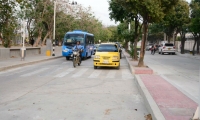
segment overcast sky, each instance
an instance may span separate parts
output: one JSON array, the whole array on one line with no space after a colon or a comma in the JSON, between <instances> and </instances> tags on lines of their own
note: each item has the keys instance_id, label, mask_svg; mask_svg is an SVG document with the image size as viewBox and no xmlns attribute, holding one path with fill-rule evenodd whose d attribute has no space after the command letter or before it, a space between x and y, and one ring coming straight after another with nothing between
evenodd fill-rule
<instances>
[{"instance_id":1,"label":"overcast sky","mask_svg":"<svg viewBox=\"0 0 200 120\"><path fill-rule=\"evenodd\" d=\"M92 10L94 13L96 17L97 18L101 21L102 21L103 24L107 26L110 25L115 25L115 22L110 20L109 15L108 6L109 8L108 0L74 0L77 1L78 4L82 4L84 7L88 7L91 6ZM189 2L192 0L185 0Z\"/></svg>"}]
</instances>

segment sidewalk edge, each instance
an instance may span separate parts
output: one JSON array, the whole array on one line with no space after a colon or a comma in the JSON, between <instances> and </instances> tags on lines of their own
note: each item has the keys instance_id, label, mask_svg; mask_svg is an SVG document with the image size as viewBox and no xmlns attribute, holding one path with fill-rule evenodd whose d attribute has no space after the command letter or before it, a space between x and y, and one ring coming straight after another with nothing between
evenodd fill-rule
<instances>
[{"instance_id":1,"label":"sidewalk edge","mask_svg":"<svg viewBox=\"0 0 200 120\"><path fill-rule=\"evenodd\" d=\"M127 62L128 62L129 67L131 71L131 74L135 73L133 66L131 65L129 60L128 59L124 54L124 51L122 52L125 57Z\"/></svg>"},{"instance_id":2,"label":"sidewalk edge","mask_svg":"<svg viewBox=\"0 0 200 120\"><path fill-rule=\"evenodd\" d=\"M137 85L138 83L138 88L140 93L144 99L144 102L146 107L148 111L152 116L152 119L155 120L165 120L165 119L159 108L154 100L146 87L142 81L139 75L134 75L134 80L135 78Z\"/></svg>"},{"instance_id":3,"label":"sidewalk edge","mask_svg":"<svg viewBox=\"0 0 200 120\"><path fill-rule=\"evenodd\" d=\"M46 61L55 59L63 57L64 56L58 56L54 57L48 58L45 59L37 60L29 62L22 63L14 65L6 66L7 67L2 67L1 66L0 71L8 70L8 69L20 67L33 64Z\"/></svg>"}]
</instances>

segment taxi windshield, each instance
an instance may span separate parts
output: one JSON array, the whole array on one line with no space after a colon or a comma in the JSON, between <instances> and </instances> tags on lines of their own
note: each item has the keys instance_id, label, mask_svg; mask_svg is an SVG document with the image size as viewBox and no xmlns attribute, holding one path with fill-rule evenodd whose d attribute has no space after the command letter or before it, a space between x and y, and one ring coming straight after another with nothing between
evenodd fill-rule
<instances>
[{"instance_id":1,"label":"taxi windshield","mask_svg":"<svg viewBox=\"0 0 200 120\"><path fill-rule=\"evenodd\" d=\"M118 52L118 49L116 45L111 45L107 44L109 45L104 44L106 45L102 44L98 46L97 51L100 52Z\"/></svg>"}]
</instances>

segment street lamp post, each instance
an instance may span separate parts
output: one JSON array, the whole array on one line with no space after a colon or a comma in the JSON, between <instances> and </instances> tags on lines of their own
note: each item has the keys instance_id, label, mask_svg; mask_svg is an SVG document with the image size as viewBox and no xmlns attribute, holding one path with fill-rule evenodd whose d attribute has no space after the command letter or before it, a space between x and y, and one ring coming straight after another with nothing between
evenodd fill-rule
<instances>
[{"instance_id":1,"label":"street lamp post","mask_svg":"<svg viewBox=\"0 0 200 120\"><path fill-rule=\"evenodd\" d=\"M59 3L64 3L62 2L57 2L57 0L55 0L54 3L54 21L53 34L53 52L52 56L55 56L54 52L55 40L55 34L56 20L56 4ZM72 5L77 5L77 3L78 2L74 1L73 0ZM66 3L66 2L65 1L65 3Z\"/></svg>"}]
</instances>

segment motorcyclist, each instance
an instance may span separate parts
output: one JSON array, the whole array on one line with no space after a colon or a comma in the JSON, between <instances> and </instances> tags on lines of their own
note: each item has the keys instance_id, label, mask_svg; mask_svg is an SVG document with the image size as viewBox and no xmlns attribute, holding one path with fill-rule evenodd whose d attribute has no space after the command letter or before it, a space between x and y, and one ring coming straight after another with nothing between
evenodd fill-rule
<instances>
[{"instance_id":1,"label":"motorcyclist","mask_svg":"<svg viewBox=\"0 0 200 120\"><path fill-rule=\"evenodd\" d=\"M73 48L73 50L78 50L80 54L80 63L82 59L82 55L80 50L84 49L83 48L83 47L84 46L80 45L80 41L77 41L77 43Z\"/></svg>"}]
</instances>

